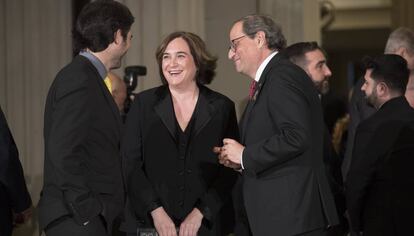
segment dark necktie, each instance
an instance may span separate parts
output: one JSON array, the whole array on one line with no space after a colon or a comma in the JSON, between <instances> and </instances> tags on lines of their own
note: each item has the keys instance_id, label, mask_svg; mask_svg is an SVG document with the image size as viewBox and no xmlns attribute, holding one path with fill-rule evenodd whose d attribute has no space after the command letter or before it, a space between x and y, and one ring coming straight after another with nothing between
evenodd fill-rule
<instances>
[{"instance_id":1,"label":"dark necktie","mask_svg":"<svg viewBox=\"0 0 414 236\"><path fill-rule=\"evenodd\" d=\"M252 99L254 95L257 82L254 80L253 80L250 85L249 90L249 99Z\"/></svg>"}]
</instances>

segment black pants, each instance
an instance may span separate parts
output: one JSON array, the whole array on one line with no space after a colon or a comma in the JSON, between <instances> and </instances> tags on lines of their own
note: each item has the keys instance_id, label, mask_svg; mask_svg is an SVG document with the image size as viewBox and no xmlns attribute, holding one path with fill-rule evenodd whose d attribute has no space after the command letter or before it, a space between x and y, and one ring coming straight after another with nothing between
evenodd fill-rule
<instances>
[{"instance_id":1,"label":"black pants","mask_svg":"<svg viewBox=\"0 0 414 236\"><path fill-rule=\"evenodd\" d=\"M326 234L326 230L322 228L320 229L318 229L307 232L300 234L296 235L299 236L325 236Z\"/></svg>"},{"instance_id":2,"label":"black pants","mask_svg":"<svg viewBox=\"0 0 414 236\"><path fill-rule=\"evenodd\" d=\"M46 236L109 236L106 230L105 225L103 221L99 215L90 220L88 224L84 226L78 224L71 218L67 218L49 227L45 230Z\"/></svg>"}]
</instances>

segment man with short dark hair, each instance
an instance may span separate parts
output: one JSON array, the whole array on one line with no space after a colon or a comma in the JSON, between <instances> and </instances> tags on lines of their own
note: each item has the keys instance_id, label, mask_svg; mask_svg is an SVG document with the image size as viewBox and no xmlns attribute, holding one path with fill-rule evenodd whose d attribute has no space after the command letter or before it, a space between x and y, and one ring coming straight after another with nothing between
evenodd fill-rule
<instances>
[{"instance_id":1,"label":"man with short dark hair","mask_svg":"<svg viewBox=\"0 0 414 236\"><path fill-rule=\"evenodd\" d=\"M328 92L329 88L329 79L332 74L327 64L326 52L315 42L300 42L291 45L282 51L282 54L295 64L302 68L308 75L311 79L319 93L320 97ZM347 230L346 227L347 224L344 215L346 208L345 198L343 190L343 182L341 172L341 159L333 147L331 136L327 127L325 125L324 136L324 141L323 158L328 179L335 202L341 224L336 227L333 227L328 230L327 235L339 235Z\"/></svg>"},{"instance_id":2,"label":"man with short dark hair","mask_svg":"<svg viewBox=\"0 0 414 236\"><path fill-rule=\"evenodd\" d=\"M400 27L396 29L389 35L384 52L386 54L394 54L399 55L407 61L407 66L410 71L410 76L407 85L405 96L411 107L414 107L414 31L405 27ZM358 80L354 87L354 91L353 91L349 106L350 122L348 129L348 136L344 161L342 165L342 174L345 180L351 163L354 143L355 131L359 123L372 115L376 111L371 106L367 105L363 93L360 89L363 83L363 80Z\"/></svg>"},{"instance_id":3,"label":"man with short dark hair","mask_svg":"<svg viewBox=\"0 0 414 236\"><path fill-rule=\"evenodd\" d=\"M414 210L414 190L412 170L405 168L400 163L396 169L393 163L401 158L406 158L408 166L412 162L413 148L410 154L398 155L398 150L402 151L402 147L394 149L394 146L407 141L412 144L412 135L407 138L399 139L400 133L408 127L413 127L414 117L414 109L412 109L404 96L409 76L406 60L400 56L390 54L366 59L365 82L361 89L365 93L367 101L377 110L372 116L360 123L356 130L355 145L351 164L346 183L346 194L348 211L350 219L351 229L357 233L361 233L365 236L376 235L408 235L412 233L412 228L410 224L414 218L411 214ZM398 176L406 176L402 178Z\"/></svg>"},{"instance_id":4,"label":"man with short dark hair","mask_svg":"<svg viewBox=\"0 0 414 236\"><path fill-rule=\"evenodd\" d=\"M124 191L119 150L121 134L121 118L117 107L104 81L108 71L120 67L122 58L128 50L132 36L130 30L134 18L127 7L116 1L95 1L85 6L78 17L73 33L74 50L79 53L72 61L58 73L50 88L46 103L44 125L45 154L44 173L44 183L41 198L39 204L39 218L40 226L48 235L71 236L78 236L111 235L114 220L122 213L124 202Z\"/></svg>"},{"instance_id":5,"label":"man with short dark hair","mask_svg":"<svg viewBox=\"0 0 414 236\"><path fill-rule=\"evenodd\" d=\"M295 64L302 68L309 76L320 94L323 95L327 93L329 89L329 79L332 75L331 71L327 65L326 55L323 49L315 42L300 42L291 45L281 52L291 61Z\"/></svg>"},{"instance_id":6,"label":"man with short dark hair","mask_svg":"<svg viewBox=\"0 0 414 236\"><path fill-rule=\"evenodd\" d=\"M301 235L323 235L326 227L337 223L337 216L332 195L330 192L322 161L323 135L323 123L322 112L317 90L305 72L278 54L285 47L286 42L280 28L270 17L259 15L249 15L236 21L230 31L230 45L228 56L234 63L236 70L252 79L250 99L240 122L241 136L241 144L232 139L224 139L222 147L216 148L221 163L227 166L240 169L242 173L242 197L252 235L278 235L282 236Z\"/></svg>"}]
</instances>

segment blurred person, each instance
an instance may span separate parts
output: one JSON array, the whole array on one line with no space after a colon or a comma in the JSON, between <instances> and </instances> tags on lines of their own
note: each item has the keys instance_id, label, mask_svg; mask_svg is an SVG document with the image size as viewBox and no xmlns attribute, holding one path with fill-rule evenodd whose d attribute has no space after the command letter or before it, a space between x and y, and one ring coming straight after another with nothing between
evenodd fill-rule
<instances>
[{"instance_id":1,"label":"blurred person","mask_svg":"<svg viewBox=\"0 0 414 236\"><path fill-rule=\"evenodd\" d=\"M223 137L238 139L238 130L234 104L230 99L206 87L215 77L216 59L207 50L205 44L199 36L188 32L175 32L168 35L162 42L155 53L163 85L140 93L135 98L127 117L126 128L122 151L125 162L130 208L137 223L139 233L154 227L160 236L169 235L191 236L196 235L227 235L229 231L223 231L222 227L232 228L229 222L221 223L231 216L222 212L223 208L230 203L231 190L236 179L236 172L219 164L213 149L214 146L222 145ZM137 229L133 227L131 233L136 235Z\"/></svg>"},{"instance_id":2,"label":"blurred person","mask_svg":"<svg viewBox=\"0 0 414 236\"><path fill-rule=\"evenodd\" d=\"M125 82L116 74L112 72L108 72L107 77L109 82L105 82L107 83L108 90L109 89L120 112L121 112L122 115L124 112L125 101L127 97L127 88Z\"/></svg>"},{"instance_id":3,"label":"blurred person","mask_svg":"<svg viewBox=\"0 0 414 236\"><path fill-rule=\"evenodd\" d=\"M0 107L0 236L11 236L12 234L13 226L17 226L26 222L32 216L31 198L27 189L23 171L19 158L18 151L12 135L10 131L5 117Z\"/></svg>"},{"instance_id":4,"label":"blurred person","mask_svg":"<svg viewBox=\"0 0 414 236\"><path fill-rule=\"evenodd\" d=\"M68 236L78 235L99 236L112 234L114 220L121 214L124 206L124 192L119 148L121 136L121 118L117 107L111 95L104 82L107 72L120 67L122 58L129 48L132 35L130 29L134 19L128 8L117 1L95 1L88 4L81 10L73 31L74 51L80 52L73 60L58 73L49 90L46 102L44 125L45 154L44 173L44 182L39 205L39 220L40 228L44 230L47 236L51 235Z\"/></svg>"},{"instance_id":5,"label":"blurred person","mask_svg":"<svg viewBox=\"0 0 414 236\"><path fill-rule=\"evenodd\" d=\"M410 106L414 108L414 31L408 28L404 27L400 27L393 31L390 35L387 42L385 49L385 54L394 54L399 55L404 58L407 62L407 66L410 71L410 74L405 95L406 98L410 105Z\"/></svg>"},{"instance_id":6,"label":"blurred person","mask_svg":"<svg viewBox=\"0 0 414 236\"><path fill-rule=\"evenodd\" d=\"M388 54L366 59L365 66L366 70L364 78L365 82L361 89L365 93L367 102L375 108L376 112L370 117L360 123L356 131L354 152L346 183L346 197L351 229L358 234L379 236L384 235L409 235L412 231L411 223L414 219L412 215L414 208L413 200L414 192L412 166L406 168L404 164L392 165L398 163L403 157L407 164L412 163L413 148L409 154L400 152L406 143L413 146L413 135L398 140L399 134L406 129L405 124L414 123L414 109L410 107L405 95L409 74L406 61L401 56ZM398 148L393 151L392 147L395 143Z\"/></svg>"},{"instance_id":7,"label":"blurred person","mask_svg":"<svg viewBox=\"0 0 414 236\"><path fill-rule=\"evenodd\" d=\"M236 70L252 79L249 102L240 121L241 143L229 137L223 140L224 146L214 148L219 155L220 162L226 166L240 170L242 174L241 202L245 206L247 219L241 223L248 222L252 235L323 235L327 226L337 224L337 215L333 198L331 194L323 165L323 122L321 105L314 84L304 71L277 53L286 46L286 41L278 25L270 17L259 15L248 15L236 21L231 28L229 36L231 42L227 57L234 62ZM243 232L239 235L248 235L248 232Z\"/></svg>"}]
</instances>

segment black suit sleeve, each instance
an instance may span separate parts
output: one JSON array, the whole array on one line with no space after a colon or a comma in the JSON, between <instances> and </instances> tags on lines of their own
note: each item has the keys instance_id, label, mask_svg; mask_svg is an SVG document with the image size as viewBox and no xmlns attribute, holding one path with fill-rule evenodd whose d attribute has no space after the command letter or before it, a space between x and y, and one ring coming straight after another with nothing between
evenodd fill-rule
<instances>
[{"instance_id":1,"label":"black suit sleeve","mask_svg":"<svg viewBox=\"0 0 414 236\"><path fill-rule=\"evenodd\" d=\"M276 71L270 72L271 77L266 79L266 91L261 91L268 93L266 97L269 114L275 125L279 130L276 134L267 139L258 142L251 145L246 146L243 153L243 163L244 169L257 174L269 168L283 163L297 157L301 154L308 148L310 135L310 125L311 115L307 101L303 91L295 80L301 80L310 79L299 73L287 73L284 69ZM258 114L261 115L268 115L266 114Z\"/></svg>"},{"instance_id":2,"label":"black suit sleeve","mask_svg":"<svg viewBox=\"0 0 414 236\"><path fill-rule=\"evenodd\" d=\"M127 184L128 197L131 199L131 204L136 216L146 218L146 216L140 215L143 211L149 213L153 210L161 206L161 200L154 189L151 183L144 172L143 147L142 141L143 142L141 126L143 110L141 103L141 97L136 97L128 114L125 131L122 143L122 151L124 171Z\"/></svg>"},{"instance_id":3,"label":"black suit sleeve","mask_svg":"<svg viewBox=\"0 0 414 236\"><path fill-rule=\"evenodd\" d=\"M366 153L366 148L372 136L372 131L360 125L356 130L355 141L354 152L353 150L352 160L346 181L345 189L346 195L346 199L348 212L350 219L350 226L353 231L358 232L362 230L362 214L364 199L366 194L367 188L370 182L375 169L374 163L372 159L368 160Z\"/></svg>"},{"instance_id":4,"label":"black suit sleeve","mask_svg":"<svg viewBox=\"0 0 414 236\"><path fill-rule=\"evenodd\" d=\"M220 165L220 170L213 183L205 194L199 200L196 205L196 206L201 212L206 220L210 222L215 222L215 218L218 213L223 205L223 203L231 197L231 190L237 178L237 173L233 170ZM235 110L234 103L228 103L222 112L226 114L225 118L226 120L224 128L223 126L224 133L224 137L233 139L238 140L239 138L238 128Z\"/></svg>"},{"instance_id":5,"label":"black suit sleeve","mask_svg":"<svg viewBox=\"0 0 414 236\"><path fill-rule=\"evenodd\" d=\"M56 174L56 182L63 193L67 205L76 222L80 224L84 224L91 218L103 212L103 207L96 193L92 192L88 184L87 174L89 170L86 158L90 154L86 152L83 146L88 144L88 133L91 126L92 118L92 113L89 95L93 90L88 83L87 78L82 78L81 74L76 80L71 76L57 78L59 81L52 95L54 103L53 118L54 121L50 128L47 139L48 145L46 151L49 156Z\"/></svg>"},{"instance_id":6,"label":"black suit sleeve","mask_svg":"<svg viewBox=\"0 0 414 236\"><path fill-rule=\"evenodd\" d=\"M31 199L27 189L25 181L22 167L19 159L18 152L17 148L8 126L4 114L0 108L0 182L5 188L6 193L10 202L9 204L15 213L21 212L25 210L31 206Z\"/></svg>"}]
</instances>

